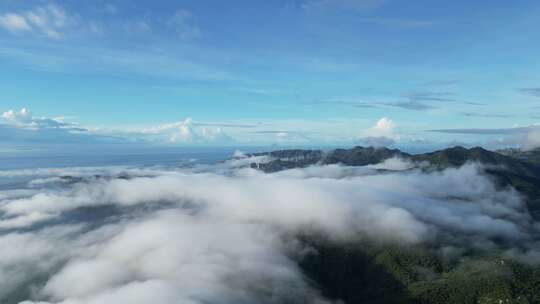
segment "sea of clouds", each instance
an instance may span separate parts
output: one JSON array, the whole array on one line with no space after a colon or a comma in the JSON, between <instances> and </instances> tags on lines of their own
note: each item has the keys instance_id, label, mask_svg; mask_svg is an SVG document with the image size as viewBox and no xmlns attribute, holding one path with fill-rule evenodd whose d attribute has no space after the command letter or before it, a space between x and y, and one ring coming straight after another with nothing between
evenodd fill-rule
<instances>
[{"instance_id":1,"label":"sea of clouds","mask_svg":"<svg viewBox=\"0 0 540 304\"><path fill-rule=\"evenodd\" d=\"M328 303L312 285L296 263L309 248L293 236L299 233L316 232L340 243L365 238L407 246L424 243L435 244L442 255L456 256L465 248L501 251L505 254L531 262L540 261L540 245L535 237L540 231L540 224L532 219L521 196L513 189L497 189L480 166L473 164L440 172L427 172L399 159L391 159L381 164L362 167L349 167L337 165L317 166L268 174L249 168L248 163L262 160L239 157L229 161L212 165L196 165L184 168L134 167L39 169L0 171L0 178L5 181L0 199L0 303L10 303L16 299L24 304L188 303Z\"/></svg>"}]
</instances>

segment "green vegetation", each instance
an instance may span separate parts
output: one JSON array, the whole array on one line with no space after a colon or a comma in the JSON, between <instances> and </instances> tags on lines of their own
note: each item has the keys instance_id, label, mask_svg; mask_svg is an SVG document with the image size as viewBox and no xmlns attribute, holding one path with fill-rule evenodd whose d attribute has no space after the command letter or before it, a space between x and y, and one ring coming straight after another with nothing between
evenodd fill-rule
<instances>
[{"instance_id":1,"label":"green vegetation","mask_svg":"<svg viewBox=\"0 0 540 304\"><path fill-rule=\"evenodd\" d=\"M393 245L375 245L364 242L353 244L342 244L306 238L306 242L316 250L300 261L300 266L329 299L341 299L346 303L454 303L458 304L489 303L540 303L540 268L512 261L492 253L488 255L476 253L463 256L455 261L449 262L438 255L436 250L422 246L404 247Z\"/></svg>"}]
</instances>

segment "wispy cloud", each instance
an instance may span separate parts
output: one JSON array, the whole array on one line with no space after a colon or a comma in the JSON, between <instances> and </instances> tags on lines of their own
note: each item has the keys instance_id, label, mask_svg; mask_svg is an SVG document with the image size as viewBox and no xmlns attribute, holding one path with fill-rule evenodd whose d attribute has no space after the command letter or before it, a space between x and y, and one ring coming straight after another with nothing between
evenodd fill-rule
<instances>
[{"instance_id":1,"label":"wispy cloud","mask_svg":"<svg viewBox=\"0 0 540 304\"><path fill-rule=\"evenodd\" d=\"M415 91L413 92L406 92L401 94L402 97L408 99L408 101L397 102L393 103L384 103L388 106L397 107L410 110L421 111L437 108L433 103L452 103L457 102L465 104L474 105L484 105L484 104L472 102L462 101L456 98L456 94L454 92L446 91L439 92L427 91Z\"/></svg>"},{"instance_id":2,"label":"wispy cloud","mask_svg":"<svg viewBox=\"0 0 540 304\"><path fill-rule=\"evenodd\" d=\"M490 135L501 135L516 134L520 134L527 133L533 131L540 131L540 126L530 126L526 127L504 128L467 128L445 129L440 129L426 130L429 132L443 133L454 134L467 134Z\"/></svg>"},{"instance_id":3,"label":"wispy cloud","mask_svg":"<svg viewBox=\"0 0 540 304\"><path fill-rule=\"evenodd\" d=\"M118 13L119 10L117 6L111 3L108 3L104 5L104 11L109 14L114 14Z\"/></svg>"},{"instance_id":4,"label":"wispy cloud","mask_svg":"<svg viewBox=\"0 0 540 304\"><path fill-rule=\"evenodd\" d=\"M193 122L193 124L197 126L208 127L217 127L236 128L255 128L260 126L260 124L251 124L231 123L226 123L206 122Z\"/></svg>"},{"instance_id":5,"label":"wispy cloud","mask_svg":"<svg viewBox=\"0 0 540 304\"><path fill-rule=\"evenodd\" d=\"M352 99L333 99L314 101L303 104L312 105L339 105L365 109L373 109L383 107L391 107L417 111L424 111L436 108L435 106L426 103L427 101L446 102L448 98L440 97L437 95L426 95L418 93L419 94L403 95L402 96L410 100L407 101L389 102L369 102Z\"/></svg>"},{"instance_id":6,"label":"wispy cloud","mask_svg":"<svg viewBox=\"0 0 540 304\"><path fill-rule=\"evenodd\" d=\"M469 105L480 106L484 106L488 105L486 103L476 102L464 101L463 103Z\"/></svg>"},{"instance_id":7,"label":"wispy cloud","mask_svg":"<svg viewBox=\"0 0 540 304\"><path fill-rule=\"evenodd\" d=\"M224 81L238 79L227 71L198 61L189 60L178 54L166 53L154 50L133 52L133 51L111 49L78 47L69 45L49 45L41 47L21 49L16 47L0 46L0 56L19 62L25 68L56 72L69 73L75 71L80 74L104 73L108 75L134 75L173 79L188 79L194 81Z\"/></svg>"},{"instance_id":8,"label":"wispy cloud","mask_svg":"<svg viewBox=\"0 0 540 304\"><path fill-rule=\"evenodd\" d=\"M319 100L308 102L302 104L313 105L339 105L350 106L358 108L376 108L380 105L378 103L372 102L359 101L351 99L341 99L340 98L336 99Z\"/></svg>"},{"instance_id":9,"label":"wispy cloud","mask_svg":"<svg viewBox=\"0 0 540 304\"><path fill-rule=\"evenodd\" d=\"M335 11L352 12L362 14L371 13L381 8L388 1L384 0L306 0L301 5L302 9L308 12L322 13L323 14ZM421 28L434 26L435 22L428 20L421 20L402 18L398 18L376 17L364 17L355 19L357 22L377 26L407 28Z\"/></svg>"},{"instance_id":10,"label":"wispy cloud","mask_svg":"<svg viewBox=\"0 0 540 304\"><path fill-rule=\"evenodd\" d=\"M432 21L418 20L409 19L391 18L361 18L356 20L360 22L368 24L383 26L395 27L406 28L419 28L430 27L436 23Z\"/></svg>"},{"instance_id":11,"label":"wispy cloud","mask_svg":"<svg viewBox=\"0 0 540 304\"><path fill-rule=\"evenodd\" d=\"M467 117L475 117L494 118L510 118L515 116L508 114L484 113L472 112L471 112L461 112L460 115Z\"/></svg>"},{"instance_id":12,"label":"wispy cloud","mask_svg":"<svg viewBox=\"0 0 540 304\"><path fill-rule=\"evenodd\" d=\"M32 31L32 27L28 23L26 18L18 14L12 13L5 13L7 14L0 15L0 27L8 30L12 32Z\"/></svg>"},{"instance_id":13,"label":"wispy cloud","mask_svg":"<svg viewBox=\"0 0 540 304\"><path fill-rule=\"evenodd\" d=\"M404 102L386 103L383 104L385 105L393 107L401 108L409 110L419 111L423 111L428 110L435 108L435 107L430 105L415 101L408 101Z\"/></svg>"},{"instance_id":14,"label":"wispy cloud","mask_svg":"<svg viewBox=\"0 0 540 304\"><path fill-rule=\"evenodd\" d=\"M531 95L536 97L540 97L540 87L531 87L529 88L523 88L519 89L520 92L526 94Z\"/></svg>"},{"instance_id":15,"label":"wispy cloud","mask_svg":"<svg viewBox=\"0 0 540 304\"><path fill-rule=\"evenodd\" d=\"M169 21L169 25L172 26L180 38L184 40L189 40L196 39L201 37L202 33L199 27L195 24L193 16L191 12L187 10L183 9L176 11Z\"/></svg>"},{"instance_id":16,"label":"wispy cloud","mask_svg":"<svg viewBox=\"0 0 540 304\"><path fill-rule=\"evenodd\" d=\"M461 82L458 80L433 80L425 83L423 84L426 86L453 86L458 84Z\"/></svg>"},{"instance_id":17,"label":"wispy cloud","mask_svg":"<svg viewBox=\"0 0 540 304\"><path fill-rule=\"evenodd\" d=\"M323 11L331 9L335 9L350 10L358 12L369 12L377 9L383 5L387 0L306 0L302 5L303 9L311 11Z\"/></svg>"},{"instance_id":18,"label":"wispy cloud","mask_svg":"<svg viewBox=\"0 0 540 304\"><path fill-rule=\"evenodd\" d=\"M273 135L278 143L285 142L285 141L292 142L310 142L314 139L306 132L304 132L285 130L258 130L251 133L254 134L269 135Z\"/></svg>"},{"instance_id":19,"label":"wispy cloud","mask_svg":"<svg viewBox=\"0 0 540 304\"><path fill-rule=\"evenodd\" d=\"M403 93L402 96L407 98L411 101L415 101L419 102L421 101L436 102L452 102L457 101L452 97L456 94L452 92L437 92L423 91L419 91L417 92L413 92Z\"/></svg>"},{"instance_id":20,"label":"wispy cloud","mask_svg":"<svg viewBox=\"0 0 540 304\"><path fill-rule=\"evenodd\" d=\"M13 33L18 33L22 32L31 33L44 36L53 39L60 39L64 37L65 30L76 24L75 17L70 15L63 7L55 4L50 4L43 6L38 6L30 10L0 14L0 27L5 29Z\"/></svg>"}]
</instances>

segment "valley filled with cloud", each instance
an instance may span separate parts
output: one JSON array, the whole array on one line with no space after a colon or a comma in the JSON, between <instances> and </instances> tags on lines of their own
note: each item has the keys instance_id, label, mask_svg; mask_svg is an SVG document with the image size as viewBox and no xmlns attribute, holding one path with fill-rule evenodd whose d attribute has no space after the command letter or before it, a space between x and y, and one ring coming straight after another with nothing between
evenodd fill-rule
<instances>
[{"instance_id":1,"label":"valley filled with cloud","mask_svg":"<svg viewBox=\"0 0 540 304\"><path fill-rule=\"evenodd\" d=\"M333 303L339 299L325 297L300 266L306 256L317 255L317 248L306 242L307 237L343 245L366 242L370 246L397 246L403 248L426 246L432 254L449 264L458 264L472 252L499 252L500 259L513 259L535 265L540 262L539 223L531 217L521 195L511 188L499 189L485 173L482 165L471 163L461 167L432 172L424 171L422 166L396 157L379 164L357 167L338 165L319 165L265 174L249 167L249 163L268 162L268 157L238 155L231 160L210 165L193 165L185 167L112 167L6 170L1 172L2 181L9 181L0 194L0 279L3 283L0 298L2 303L260 303Z\"/></svg>"}]
</instances>

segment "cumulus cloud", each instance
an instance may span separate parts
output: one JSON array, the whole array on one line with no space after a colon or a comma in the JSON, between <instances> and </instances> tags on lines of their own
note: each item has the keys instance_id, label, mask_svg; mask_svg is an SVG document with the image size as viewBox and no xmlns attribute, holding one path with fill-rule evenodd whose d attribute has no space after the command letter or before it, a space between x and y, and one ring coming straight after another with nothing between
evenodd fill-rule
<instances>
[{"instance_id":1,"label":"cumulus cloud","mask_svg":"<svg viewBox=\"0 0 540 304\"><path fill-rule=\"evenodd\" d=\"M57 118L39 117L34 116L31 111L23 107L20 111L10 110L3 113L0 117L0 138L4 143L29 145L31 147L38 145L83 143L88 144L126 142L121 138L106 134L101 134L93 132L72 122L67 122L61 117Z\"/></svg>"},{"instance_id":2,"label":"cumulus cloud","mask_svg":"<svg viewBox=\"0 0 540 304\"><path fill-rule=\"evenodd\" d=\"M163 136L167 137L167 141L171 143L198 144L224 144L234 142L234 139L224 132L220 125L202 124L194 122L192 118L186 118L185 120L174 123L161 125L151 128L143 129L141 133L145 135Z\"/></svg>"},{"instance_id":3,"label":"cumulus cloud","mask_svg":"<svg viewBox=\"0 0 540 304\"><path fill-rule=\"evenodd\" d=\"M71 16L60 6L53 4L49 4L44 6L39 6L27 11L15 12L6 13L0 16L0 27L14 33L21 32L32 32L53 39L61 39L64 35L64 30L75 24L75 18Z\"/></svg>"},{"instance_id":4,"label":"cumulus cloud","mask_svg":"<svg viewBox=\"0 0 540 304\"><path fill-rule=\"evenodd\" d=\"M205 144L222 145L236 142L233 138L225 132L224 128L252 128L254 125L249 125L229 123L204 123L196 122L189 118L179 122L160 125L155 127L132 130L94 128L81 126L75 122L68 121L62 117L52 118L35 116L27 107L20 110L10 110L3 112L0 118L0 138L9 143L40 144L65 144L74 143L97 144L116 144L120 143L127 144Z\"/></svg>"},{"instance_id":5,"label":"cumulus cloud","mask_svg":"<svg viewBox=\"0 0 540 304\"><path fill-rule=\"evenodd\" d=\"M442 251L451 246L462 248L498 249L513 255L524 250L531 256L539 256L540 248L534 240L539 231L519 195L512 189L499 190L483 173L482 167L471 164L455 169L429 173L414 168L415 164L398 159L390 159L381 164L364 167L316 166L267 174L245 167L245 155L238 152L233 160L210 166L167 170L114 168L106 175L94 175L108 168L24 171L29 185L20 189L0 192L0 247L7 249L0 252L0 280L9 283L0 290L0 300L26 291L25 303L284 303L328 303L305 279L296 262L309 249L293 236L297 233L323 233L334 240L343 241L366 237L382 242L396 242L403 245L425 243ZM62 173L71 175L65 181L57 179ZM34 174L39 174L39 182L35 182ZM127 170L120 176L116 176L120 170Z\"/></svg>"},{"instance_id":6,"label":"cumulus cloud","mask_svg":"<svg viewBox=\"0 0 540 304\"><path fill-rule=\"evenodd\" d=\"M25 108L23 108L18 112L17 112L13 110L9 110L5 112L2 114L2 118L9 122L18 124L22 122L23 123L30 123L32 119L32 118L31 114L29 110Z\"/></svg>"},{"instance_id":7,"label":"cumulus cloud","mask_svg":"<svg viewBox=\"0 0 540 304\"><path fill-rule=\"evenodd\" d=\"M2 137L4 140L9 139L24 138L25 140L29 138L45 137L51 133L59 132L60 133L72 131L85 131L79 128L74 124L65 122L60 118L56 118L37 117L33 116L31 111L26 108L22 108L20 111L10 110L3 112L0 118L0 130L2 130L0 137Z\"/></svg>"},{"instance_id":8,"label":"cumulus cloud","mask_svg":"<svg viewBox=\"0 0 540 304\"><path fill-rule=\"evenodd\" d=\"M360 144L364 145L377 147L382 146L389 146L394 145L396 141L399 137L395 132L396 127L393 121L388 118L384 117L379 119L374 126L365 130L363 136L358 140Z\"/></svg>"},{"instance_id":9,"label":"cumulus cloud","mask_svg":"<svg viewBox=\"0 0 540 304\"><path fill-rule=\"evenodd\" d=\"M5 123L18 127L25 128L37 129L42 128L54 128L69 127L73 127L76 125L64 122L62 118L56 118L34 117L31 111L26 108L23 108L19 111L9 110L3 113L2 117Z\"/></svg>"},{"instance_id":10,"label":"cumulus cloud","mask_svg":"<svg viewBox=\"0 0 540 304\"><path fill-rule=\"evenodd\" d=\"M391 119L384 117L380 119L379 119L375 125L367 130L366 133L367 135L375 137L386 137L391 138L395 137L394 131L395 127L394 123Z\"/></svg>"}]
</instances>

